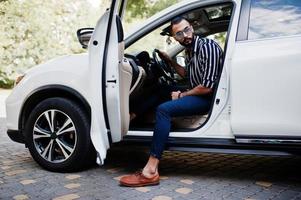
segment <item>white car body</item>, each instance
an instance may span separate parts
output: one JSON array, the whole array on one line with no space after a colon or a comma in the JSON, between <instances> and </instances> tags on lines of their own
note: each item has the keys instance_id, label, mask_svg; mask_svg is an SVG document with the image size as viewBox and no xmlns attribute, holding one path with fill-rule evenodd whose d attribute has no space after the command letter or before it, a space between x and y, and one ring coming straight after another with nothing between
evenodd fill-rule
<instances>
[{"instance_id":1,"label":"white car body","mask_svg":"<svg viewBox=\"0 0 301 200\"><path fill-rule=\"evenodd\" d=\"M130 44L146 32L182 10L225 2L233 2L233 12L228 31L226 51L224 65L221 77L214 101L214 105L209 120L201 128L188 132L170 132L170 138L211 139L231 139L239 143L264 143L268 144L275 143L281 143L298 145L301 141L301 106L300 102L301 96L300 90L301 86L301 35L285 36L265 39L245 40L237 41L240 20L242 1L238 0L224 1L212 0L194 1L184 1L167 9L152 17L125 38L125 42ZM128 100L128 96L124 97L122 92L129 87L125 80L131 80L131 74L124 71L118 71L120 65L128 65L127 60L123 58L123 44L118 43L118 37L115 33L118 28L114 22L107 32L107 24L110 17L116 22L117 2L114 8L106 12L98 22L95 28L90 42L88 54L72 55L61 57L38 66L29 70L24 78L14 89L6 101L7 119L7 129L19 132L23 107L25 103L34 93L42 88L54 86L65 87L77 92L86 102L91 110L91 128L90 133L92 141L97 152L98 163L103 164L106 157L106 152L111 143L120 142L124 135L136 137L143 136L152 136L153 131L142 131L128 130L128 117L122 117L128 115L128 109L123 110L123 102ZM105 66L112 66L103 71L104 63L104 56L108 56ZM106 93L106 103L107 111L104 111L104 100L102 95ZM106 82L102 82L103 72L105 72ZM108 115L106 124L105 115ZM109 32L111 37L106 37ZM107 47L106 55L104 51Z\"/></svg>"}]
</instances>

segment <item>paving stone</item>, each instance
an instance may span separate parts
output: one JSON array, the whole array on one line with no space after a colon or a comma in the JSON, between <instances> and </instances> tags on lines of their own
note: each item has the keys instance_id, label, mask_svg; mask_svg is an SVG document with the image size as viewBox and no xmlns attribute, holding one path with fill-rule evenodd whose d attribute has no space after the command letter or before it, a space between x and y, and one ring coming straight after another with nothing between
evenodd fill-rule
<instances>
[{"instance_id":1,"label":"paving stone","mask_svg":"<svg viewBox=\"0 0 301 200\"><path fill-rule=\"evenodd\" d=\"M1 162L4 164L11 164L15 162L11 160L10 160L5 160Z\"/></svg>"},{"instance_id":2,"label":"paving stone","mask_svg":"<svg viewBox=\"0 0 301 200\"><path fill-rule=\"evenodd\" d=\"M265 187L271 187L272 185L272 183L270 182L262 181L258 181L254 184Z\"/></svg>"},{"instance_id":3,"label":"paving stone","mask_svg":"<svg viewBox=\"0 0 301 200\"><path fill-rule=\"evenodd\" d=\"M276 196L273 197L273 199L277 200L286 199L284 200L288 199L292 199L296 198L301 194L298 192L289 190L287 191L286 191L276 195Z\"/></svg>"},{"instance_id":4,"label":"paving stone","mask_svg":"<svg viewBox=\"0 0 301 200\"><path fill-rule=\"evenodd\" d=\"M24 180L19 182L22 184L25 185L31 184L37 182L34 180Z\"/></svg>"},{"instance_id":5,"label":"paving stone","mask_svg":"<svg viewBox=\"0 0 301 200\"><path fill-rule=\"evenodd\" d=\"M33 200L47 199L51 199L59 197L84 199L119 200L127 200L131 199L142 200L148 200L156 198L179 200L192 200L196 199L209 200L220 200L218 199L233 200L253 199L260 200L266 199L277 200L301 200L301 193L300 174L299 169L301 165L301 159L297 157L286 158L282 157L246 156L240 155L210 154L187 152L178 152L166 151L160 164L161 183L157 186L136 188L120 187L118 181L123 174L129 174L143 166L148 154L141 151L125 149L108 152L107 158L103 167L94 166L83 171L72 174L58 173L50 172L40 167L31 157L28 149L24 148L24 145L13 142L7 137L4 121L0 117L0 199L6 200L22 194ZM186 195L175 191L184 187L193 190ZM35 180L38 184L32 183L24 186L21 182L26 180ZM80 187L72 189L63 187L70 184L80 184ZM264 186L255 182L269 182L273 184ZM15 170L26 170L22 173L16 173ZM187 182L182 180L190 180L194 183ZM6 160L6 164L2 163Z\"/></svg>"},{"instance_id":6,"label":"paving stone","mask_svg":"<svg viewBox=\"0 0 301 200\"><path fill-rule=\"evenodd\" d=\"M80 198L80 196L76 194L69 194L65 195L53 198L53 200L71 200Z\"/></svg>"},{"instance_id":7,"label":"paving stone","mask_svg":"<svg viewBox=\"0 0 301 200\"><path fill-rule=\"evenodd\" d=\"M170 177L165 176L160 176L160 180L166 180Z\"/></svg>"},{"instance_id":8,"label":"paving stone","mask_svg":"<svg viewBox=\"0 0 301 200\"><path fill-rule=\"evenodd\" d=\"M140 192L144 192L145 193L150 191L151 190L147 187L138 187L134 189Z\"/></svg>"},{"instance_id":9,"label":"paving stone","mask_svg":"<svg viewBox=\"0 0 301 200\"><path fill-rule=\"evenodd\" d=\"M122 175L123 176L114 177L114 180L120 181L120 179L124 176Z\"/></svg>"},{"instance_id":10,"label":"paving stone","mask_svg":"<svg viewBox=\"0 0 301 200\"><path fill-rule=\"evenodd\" d=\"M80 175L69 175L65 177L68 179L71 180L77 179L81 177Z\"/></svg>"},{"instance_id":11,"label":"paving stone","mask_svg":"<svg viewBox=\"0 0 301 200\"><path fill-rule=\"evenodd\" d=\"M189 179L182 179L184 180L180 180L180 182L191 185L192 184L195 182Z\"/></svg>"},{"instance_id":12,"label":"paving stone","mask_svg":"<svg viewBox=\"0 0 301 200\"><path fill-rule=\"evenodd\" d=\"M80 187L81 185L77 183L70 183L72 184L68 184L64 186L65 188L72 189Z\"/></svg>"},{"instance_id":13,"label":"paving stone","mask_svg":"<svg viewBox=\"0 0 301 200\"><path fill-rule=\"evenodd\" d=\"M153 198L151 199L154 200L172 200L172 197L166 196L162 196L164 195L160 196L156 196Z\"/></svg>"},{"instance_id":14,"label":"paving stone","mask_svg":"<svg viewBox=\"0 0 301 200\"><path fill-rule=\"evenodd\" d=\"M177 192L183 194L188 194L192 192L193 190L189 188L184 188L186 187L182 188L179 188L175 190Z\"/></svg>"},{"instance_id":15,"label":"paving stone","mask_svg":"<svg viewBox=\"0 0 301 200\"><path fill-rule=\"evenodd\" d=\"M13 166L2 166L1 169L6 170L11 168Z\"/></svg>"},{"instance_id":16,"label":"paving stone","mask_svg":"<svg viewBox=\"0 0 301 200\"><path fill-rule=\"evenodd\" d=\"M258 199L271 199L275 200L274 199L275 194L272 193L268 190L263 190L259 192L254 194L254 195L249 196L249 198Z\"/></svg>"},{"instance_id":17,"label":"paving stone","mask_svg":"<svg viewBox=\"0 0 301 200\"><path fill-rule=\"evenodd\" d=\"M26 200L30 198L26 195L22 194L23 195L17 195L12 198L15 200Z\"/></svg>"},{"instance_id":18,"label":"paving stone","mask_svg":"<svg viewBox=\"0 0 301 200\"><path fill-rule=\"evenodd\" d=\"M5 175L9 176L13 176L19 174L27 172L25 171L27 170L23 170L19 169L20 170L14 170L5 172Z\"/></svg>"}]
</instances>

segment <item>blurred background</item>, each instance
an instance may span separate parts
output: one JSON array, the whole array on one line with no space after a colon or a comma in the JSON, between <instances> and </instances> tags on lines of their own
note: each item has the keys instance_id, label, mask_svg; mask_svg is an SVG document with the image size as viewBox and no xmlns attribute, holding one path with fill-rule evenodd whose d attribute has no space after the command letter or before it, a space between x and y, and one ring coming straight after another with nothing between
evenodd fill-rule
<instances>
[{"instance_id":1,"label":"blurred background","mask_svg":"<svg viewBox=\"0 0 301 200\"><path fill-rule=\"evenodd\" d=\"M28 69L36 65L51 59L62 55L82 53L88 51L83 49L77 40L76 32L79 28L88 27L94 27L99 18L110 5L110 0L48 0L0 0L0 88L9 89L13 87L15 78L20 74L22 74ZM131 30L132 25L136 25L163 9L180 1L181 0L127 0L126 14L124 18L124 24L125 34ZM155 41L161 44L166 43L159 41L164 39L158 32L151 35L145 40L150 41L141 45L137 44L132 50L133 52L140 46L148 50L147 43L151 44ZM215 36L219 39L223 40L223 36Z\"/></svg>"}]
</instances>

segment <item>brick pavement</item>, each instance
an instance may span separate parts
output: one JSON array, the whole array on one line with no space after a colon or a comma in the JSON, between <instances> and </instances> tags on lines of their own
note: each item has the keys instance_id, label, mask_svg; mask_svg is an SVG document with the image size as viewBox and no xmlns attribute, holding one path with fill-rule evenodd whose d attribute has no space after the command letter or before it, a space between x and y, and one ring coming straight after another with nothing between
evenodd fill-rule
<instances>
[{"instance_id":1,"label":"brick pavement","mask_svg":"<svg viewBox=\"0 0 301 200\"><path fill-rule=\"evenodd\" d=\"M160 167L160 172L162 176L161 184L157 186L132 188L120 187L117 182L121 176L142 167L148 156L146 151L122 150L116 149L110 152L105 166L101 167L94 166L84 171L76 173L53 173L40 168L32 159L27 149L22 145L10 141L5 132L5 119L0 117L0 199L53 199L57 200L86 199L117 200L117 199L154 200L177 200L208 199L212 200L221 199L243 199L247 200L256 199L281 199L285 200L292 199L301 199L301 188L300 175L301 159L296 157L267 157L243 155L232 155L178 152L165 152Z\"/></svg>"}]
</instances>

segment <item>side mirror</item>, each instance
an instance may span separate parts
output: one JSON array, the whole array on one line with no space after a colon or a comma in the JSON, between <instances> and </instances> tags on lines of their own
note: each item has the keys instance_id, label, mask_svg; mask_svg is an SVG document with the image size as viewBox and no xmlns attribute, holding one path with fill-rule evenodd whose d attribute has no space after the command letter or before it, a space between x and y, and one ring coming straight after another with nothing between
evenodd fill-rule
<instances>
[{"instance_id":1,"label":"side mirror","mask_svg":"<svg viewBox=\"0 0 301 200\"><path fill-rule=\"evenodd\" d=\"M86 49L88 46L89 42L94 30L94 28L82 28L78 30L77 31L77 37L79 42L82 46L82 48Z\"/></svg>"},{"instance_id":2,"label":"side mirror","mask_svg":"<svg viewBox=\"0 0 301 200\"><path fill-rule=\"evenodd\" d=\"M176 60L177 64L181 65L181 66L185 67L185 58L182 56L176 56Z\"/></svg>"}]
</instances>

